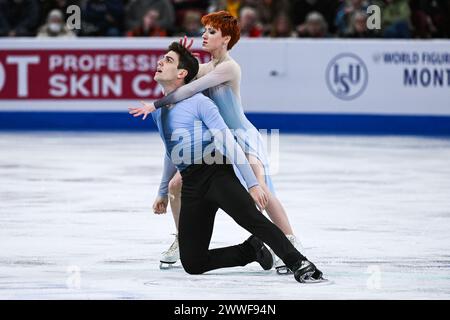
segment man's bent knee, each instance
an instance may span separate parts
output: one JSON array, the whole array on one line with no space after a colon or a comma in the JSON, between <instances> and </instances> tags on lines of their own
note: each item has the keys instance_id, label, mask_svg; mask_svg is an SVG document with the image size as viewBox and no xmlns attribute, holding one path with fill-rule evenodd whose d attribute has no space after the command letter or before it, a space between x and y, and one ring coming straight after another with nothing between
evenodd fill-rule
<instances>
[{"instance_id":1,"label":"man's bent knee","mask_svg":"<svg viewBox=\"0 0 450 320\"><path fill-rule=\"evenodd\" d=\"M182 256L181 261L182 265L184 269L188 274L195 275L204 274L202 273L206 272L205 265L201 260L192 258L183 258Z\"/></svg>"}]
</instances>

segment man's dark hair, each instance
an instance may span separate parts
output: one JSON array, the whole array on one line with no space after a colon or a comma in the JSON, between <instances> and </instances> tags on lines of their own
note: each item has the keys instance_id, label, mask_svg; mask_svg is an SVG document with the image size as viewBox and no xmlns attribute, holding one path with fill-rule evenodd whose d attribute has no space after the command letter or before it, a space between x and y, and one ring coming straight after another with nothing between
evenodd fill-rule
<instances>
[{"instance_id":1,"label":"man's dark hair","mask_svg":"<svg viewBox=\"0 0 450 320\"><path fill-rule=\"evenodd\" d=\"M179 57L178 69L184 69L188 71L187 75L184 79L185 84L189 83L197 74L199 69L199 63L197 59L193 56L191 52L178 42L172 42L168 48L169 51L173 51L177 53Z\"/></svg>"}]
</instances>

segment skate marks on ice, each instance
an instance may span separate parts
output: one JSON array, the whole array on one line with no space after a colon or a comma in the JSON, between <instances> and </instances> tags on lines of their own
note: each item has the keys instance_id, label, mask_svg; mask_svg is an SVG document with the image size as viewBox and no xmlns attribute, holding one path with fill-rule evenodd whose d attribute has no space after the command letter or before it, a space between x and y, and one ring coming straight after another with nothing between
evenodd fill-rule
<instances>
[{"instance_id":1,"label":"skate marks on ice","mask_svg":"<svg viewBox=\"0 0 450 320\"><path fill-rule=\"evenodd\" d=\"M0 133L0 299L305 299L450 299L450 236L449 232L450 209L450 141L445 139L382 137L280 136L280 168L273 176L278 197L285 206L294 229L305 248L304 254L332 281L332 285L301 285L292 276L281 276L272 271L263 271L256 263L242 268L218 270L197 276L188 275L181 267L163 271L159 270L159 256L171 243L174 229L171 215L153 215L151 208L161 174L163 147L157 133ZM249 236L220 210L216 220L212 244L217 247L240 243Z\"/></svg>"},{"instance_id":2,"label":"skate marks on ice","mask_svg":"<svg viewBox=\"0 0 450 320\"><path fill-rule=\"evenodd\" d=\"M186 283L183 282L188 281L189 285L187 287L194 289L218 290L225 291L231 290L236 291L233 295L241 295L240 291L245 287L245 291L252 295L261 295L260 298L267 294L267 290L273 290L273 286L283 287L287 284L299 286L323 286L333 284L333 281L327 280L315 283L299 283L295 281L293 274L288 277L279 276L274 270L265 271L260 269L259 265L253 264L244 268L233 268L221 270L216 270L208 272L202 275L191 276L184 272L181 265L177 267L161 271L165 273L161 275L161 279L155 279L143 283L147 286L159 287L168 285L171 286L178 281L182 280L181 286L171 287L175 290L179 290L186 287ZM169 280L170 285L166 282ZM229 298L232 298L231 293Z\"/></svg>"}]
</instances>

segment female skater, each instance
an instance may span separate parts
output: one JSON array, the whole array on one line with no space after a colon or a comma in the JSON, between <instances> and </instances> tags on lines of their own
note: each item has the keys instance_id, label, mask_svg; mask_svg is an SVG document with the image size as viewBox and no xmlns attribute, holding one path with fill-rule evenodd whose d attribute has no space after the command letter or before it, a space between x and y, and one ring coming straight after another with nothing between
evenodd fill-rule
<instances>
[{"instance_id":1,"label":"female skater","mask_svg":"<svg viewBox=\"0 0 450 320\"><path fill-rule=\"evenodd\" d=\"M240 66L230 56L228 52L237 42L240 37L240 31L237 19L224 10L203 16L201 21L205 28L202 48L212 55L212 60L205 64L201 64L196 79L185 85L168 95L152 103L141 102L144 106L140 108L130 108L130 113L135 117L143 115L143 119L157 108L167 106L190 97L196 93L208 90L208 95L216 104L219 108L220 113L228 127L234 131L238 142L244 151L261 186L269 198L266 210L270 218L284 233L293 244L298 248L299 244L296 239L284 208L275 194L269 171L266 153L260 134L244 114L241 103L240 90L241 73ZM178 171L169 184L169 192L170 204L177 229L181 202L181 176ZM179 258L177 237L167 252L163 253L161 261L163 267L176 262ZM153 207L155 213L164 213L162 204L168 202L167 197L159 196L155 201ZM280 273L287 271L282 261L277 259L275 266ZM192 41L187 45L186 37L181 41L188 49L192 45ZM235 170L237 175L240 176L239 172Z\"/></svg>"}]
</instances>

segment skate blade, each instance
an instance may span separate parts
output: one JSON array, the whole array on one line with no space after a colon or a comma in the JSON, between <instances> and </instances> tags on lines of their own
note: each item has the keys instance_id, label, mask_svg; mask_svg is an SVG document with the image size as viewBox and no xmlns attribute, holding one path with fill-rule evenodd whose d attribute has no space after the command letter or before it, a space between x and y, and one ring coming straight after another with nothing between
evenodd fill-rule
<instances>
[{"instance_id":1,"label":"skate blade","mask_svg":"<svg viewBox=\"0 0 450 320\"><path fill-rule=\"evenodd\" d=\"M176 262L170 262L160 261L160 266L158 267L162 270L166 270L174 268L174 266Z\"/></svg>"},{"instance_id":2,"label":"skate blade","mask_svg":"<svg viewBox=\"0 0 450 320\"><path fill-rule=\"evenodd\" d=\"M306 281L300 284L303 284L301 285L314 286L325 286L332 285L334 282L330 280L326 279L321 279L323 280Z\"/></svg>"},{"instance_id":3,"label":"skate blade","mask_svg":"<svg viewBox=\"0 0 450 320\"><path fill-rule=\"evenodd\" d=\"M322 278L318 279L306 278L308 279L304 279L302 283L305 284L332 284L332 281L328 280L330 279Z\"/></svg>"},{"instance_id":4,"label":"skate blade","mask_svg":"<svg viewBox=\"0 0 450 320\"><path fill-rule=\"evenodd\" d=\"M282 267L277 267L275 268L278 275L292 275L293 273L290 269L284 266Z\"/></svg>"},{"instance_id":5,"label":"skate blade","mask_svg":"<svg viewBox=\"0 0 450 320\"><path fill-rule=\"evenodd\" d=\"M306 283L306 280L310 279L310 278L314 272L314 270L307 272L300 276L300 279L297 280L301 283Z\"/></svg>"}]
</instances>

